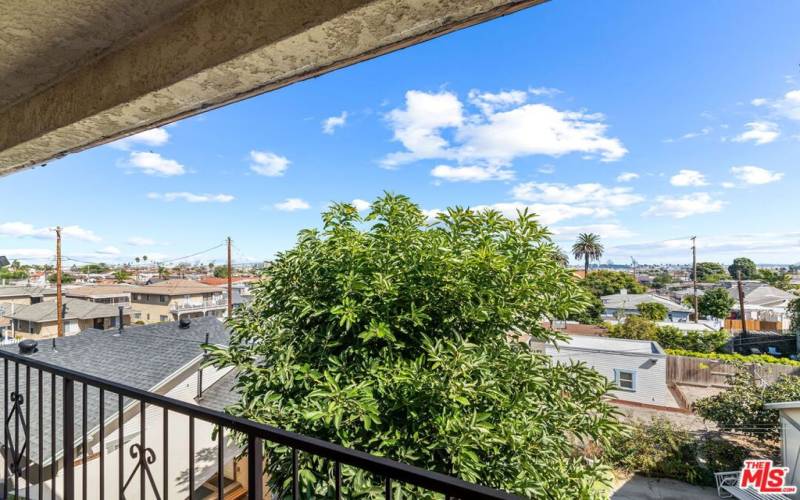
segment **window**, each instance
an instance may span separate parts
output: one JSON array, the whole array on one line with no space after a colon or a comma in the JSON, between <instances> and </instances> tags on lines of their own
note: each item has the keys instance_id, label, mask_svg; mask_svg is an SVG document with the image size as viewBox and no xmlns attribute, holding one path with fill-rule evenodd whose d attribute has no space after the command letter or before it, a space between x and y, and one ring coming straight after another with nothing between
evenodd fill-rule
<instances>
[{"instance_id":1,"label":"window","mask_svg":"<svg viewBox=\"0 0 800 500\"><path fill-rule=\"evenodd\" d=\"M635 370L614 369L614 382L617 387L622 390L635 391L636 389L636 374Z\"/></svg>"},{"instance_id":2,"label":"window","mask_svg":"<svg viewBox=\"0 0 800 500\"><path fill-rule=\"evenodd\" d=\"M166 302L166 296L164 295L160 295L159 297L159 301L163 303Z\"/></svg>"},{"instance_id":3,"label":"window","mask_svg":"<svg viewBox=\"0 0 800 500\"><path fill-rule=\"evenodd\" d=\"M169 320L168 316L164 315L160 315L160 322L167 322Z\"/></svg>"}]
</instances>

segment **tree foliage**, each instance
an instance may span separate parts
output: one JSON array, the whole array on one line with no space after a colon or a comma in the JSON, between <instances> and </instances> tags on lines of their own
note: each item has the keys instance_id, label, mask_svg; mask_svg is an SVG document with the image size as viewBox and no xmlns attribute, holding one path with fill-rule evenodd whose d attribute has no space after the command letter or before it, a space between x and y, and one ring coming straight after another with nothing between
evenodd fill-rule
<instances>
[{"instance_id":1,"label":"tree foliage","mask_svg":"<svg viewBox=\"0 0 800 500\"><path fill-rule=\"evenodd\" d=\"M698 311L700 315L710 317L722 319L727 318L730 314L731 309L736 302L727 290L723 288L716 288L708 290L702 295L698 297Z\"/></svg>"},{"instance_id":2,"label":"tree foliage","mask_svg":"<svg viewBox=\"0 0 800 500\"><path fill-rule=\"evenodd\" d=\"M721 430L738 432L757 437L773 439L780 439L779 411L764 408L766 403L800 400L800 377L792 376L783 376L774 383L764 386L760 385L751 374L743 370L734 379L731 387L716 395L699 400L694 405L696 412L702 417L715 423Z\"/></svg>"},{"instance_id":3,"label":"tree foliage","mask_svg":"<svg viewBox=\"0 0 800 500\"><path fill-rule=\"evenodd\" d=\"M768 269L763 269L759 271L758 278L770 285L783 290L789 290L793 288L791 282L791 275L787 273Z\"/></svg>"},{"instance_id":4,"label":"tree foliage","mask_svg":"<svg viewBox=\"0 0 800 500\"><path fill-rule=\"evenodd\" d=\"M598 482L607 477L608 467L598 462L589 463L576 454L576 446L587 441L605 444L620 432L615 410L602 397L611 388L606 379L583 364L560 364L507 337L514 326L545 340L560 336L540 326L541 317L562 318L585 307L587 299L569 271L558 264L547 230L528 212L511 221L495 211L477 212L455 207L440 215L436 226L430 228L422 211L404 196L386 195L376 200L365 220L351 204L336 204L323 214L323 230L302 230L295 248L279 254L254 289L254 302L230 321L233 332L229 348L209 348L213 364L238 368L237 388L242 400L227 411L254 420L524 495L573 498L594 496ZM303 453L300 466L303 488L316 498L332 494L332 463ZM265 443L271 490L282 498L291 484L291 452L284 447ZM382 489L379 479L349 467L343 469L345 498L379 495ZM424 493L400 484L410 498L427 498Z\"/></svg>"},{"instance_id":5,"label":"tree foliage","mask_svg":"<svg viewBox=\"0 0 800 500\"><path fill-rule=\"evenodd\" d=\"M646 292L646 287L637 282L631 274L623 272L604 270L598 270L586 276L581 282L582 285L598 297L615 294L619 293L621 289L626 289L630 293L637 294Z\"/></svg>"},{"instance_id":6,"label":"tree foliage","mask_svg":"<svg viewBox=\"0 0 800 500\"><path fill-rule=\"evenodd\" d=\"M706 283L719 281L721 279L728 279L728 274L726 270L721 264L713 262L699 262L697 265L697 281ZM690 278L692 278L694 273L690 272Z\"/></svg>"},{"instance_id":7,"label":"tree foliage","mask_svg":"<svg viewBox=\"0 0 800 500\"><path fill-rule=\"evenodd\" d=\"M728 267L728 271L732 279L737 279L740 271L741 273L741 279L746 280L754 279L758 278L759 273L755 262L748 258L744 257L734 258L733 263Z\"/></svg>"},{"instance_id":8,"label":"tree foliage","mask_svg":"<svg viewBox=\"0 0 800 500\"><path fill-rule=\"evenodd\" d=\"M655 276L653 280L653 288L660 289L673 282L672 275L667 271L662 271Z\"/></svg>"},{"instance_id":9,"label":"tree foliage","mask_svg":"<svg viewBox=\"0 0 800 500\"><path fill-rule=\"evenodd\" d=\"M600 241L600 236L593 233L581 233L572 247L573 256L577 259L584 259L584 276L588 275L589 265L591 261L599 261L604 252L604 248Z\"/></svg>"},{"instance_id":10,"label":"tree foliage","mask_svg":"<svg viewBox=\"0 0 800 500\"><path fill-rule=\"evenodd\" d=\"M213 269L213 276L217 278L226 278L228 277L228 273L227 266L218 266L214 268Z\"/></svg>"},{"instance_id":11,"label":"tree foliage","mask_svg":"<svg viewBox=\"0 0 800 500\"><path fill-rule=\"evenodd\" d=\"M649 340L658 342L665 349L681 349L694 352L713 353L727 343L729 336L727 331L690 331L684 332L673 326L660 326L641 316L629 316L623 322L610 326L608 335L612 337L639 340Z\"/></svg>"},{"instance_id":12,"label":"tree foliage","mask_svg":"<svg viewBox=\"0 0 800 500\"><path fill-rule=\"evenodd\" d=\"M800 298L792 300L789 304L788 309L788 313L790 317L790 330L796 333L800 333Z\"/></svg>"},{"instance_id":13,"label":"tree foliage","mask_svg":"<svg viewBox=\"0 0 800 500\"><path fill-rule=\"evenodd\" d=\"M668 317L669 311L667 307L663 304L655 302L644 302L637 305L637 309L639 313L643 318L654 321L663 321Z\"/></svg>"}]
</instances>

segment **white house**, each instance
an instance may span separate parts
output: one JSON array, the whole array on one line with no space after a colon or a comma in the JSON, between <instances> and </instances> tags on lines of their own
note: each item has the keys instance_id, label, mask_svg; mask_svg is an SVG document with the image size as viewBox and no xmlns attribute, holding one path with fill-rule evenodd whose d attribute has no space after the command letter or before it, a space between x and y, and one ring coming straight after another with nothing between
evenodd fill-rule
<instances>
[{"instance_id":1,"label":"white house","mask_svg":"<svg viewBox=\"0 0 800 500\"><path fill-rule=\"evenodd\" d=\"M670 407L678 407L671 395L667 385L666 372L667 356L661 347L655 342L604 337L575 335L570 337L568 342L559 342L555 344L543 343L535 340L531 341L531 347L548 355L558 362L566 363L579 361L584 362L614 383L618 388L610 393L614 398L624 401Z\"/></svg>"},{"instance_id":2,"label":"white house","mask_svg":"<svg viewBox=\"0 0 800 500\"><path fill-rule=\"evenodd\" d=\"M604 317L611 318L623 316L638 315L639 313L637 306L644 303L656 303L664 305L668 311L668 319L673 322L688 321L691 309L681 304L675 302L667 298L648 293L640 294L630 294L623 288L619 293L600 297L604 307Z\"/></svg>"}]
</instances>

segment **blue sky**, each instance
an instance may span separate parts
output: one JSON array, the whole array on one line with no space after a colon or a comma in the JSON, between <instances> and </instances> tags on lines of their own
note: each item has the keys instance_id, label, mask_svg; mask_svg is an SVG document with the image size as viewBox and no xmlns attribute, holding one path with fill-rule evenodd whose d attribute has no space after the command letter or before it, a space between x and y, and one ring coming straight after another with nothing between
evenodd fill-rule
<instances>
[{"instance_id":1,"label":"blue sky","mask_svg":"<svg viewBox=\"0 0 800 500\"><path fill-rule=\"evenodd\" d=\"M699 259L727 262L742 254L764 263L800 262L800 234L793 195L800 192L800 73L797 31L800 3L789 1L662 2L559 0L109 145L87 151L0 180L0 256L47 260L53 249L51 226L65 225L64 254L85 261L121 262L146 253L152 259L171 259L213 247L229 235L235 240L235 261L262 260L293 244L298 229L319 225L319 213L331 201L372 200L385 190L407 194L431 213L452 205L493 206L509 213L528 205L554 230L556 240L567 248L578 231L598 232L607 246L607 259L626 263L633 255L640 263L687 262L690 258L688 236L698 235ZM220 248L189 260L222 261L225 252Z\"/></svg>"}]
</instances>

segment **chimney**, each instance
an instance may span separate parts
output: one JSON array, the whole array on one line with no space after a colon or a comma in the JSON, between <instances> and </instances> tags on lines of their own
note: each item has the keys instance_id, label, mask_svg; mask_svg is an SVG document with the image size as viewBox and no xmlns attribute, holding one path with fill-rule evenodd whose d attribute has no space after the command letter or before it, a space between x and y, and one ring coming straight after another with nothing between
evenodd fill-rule
<instances>
[{"instance_id":1,"label":"chimney","mask_svg":"<svg viewBox=\"0 0 800 500\"><path fill-rule=\"evenodd\" d=\"M118 323L119 321L118 330L119 334L123 333L124 325L124 313L123 315L124 306L119 304L118 308L119 314L119 318Z\"/></svg>"}]
</instances>

